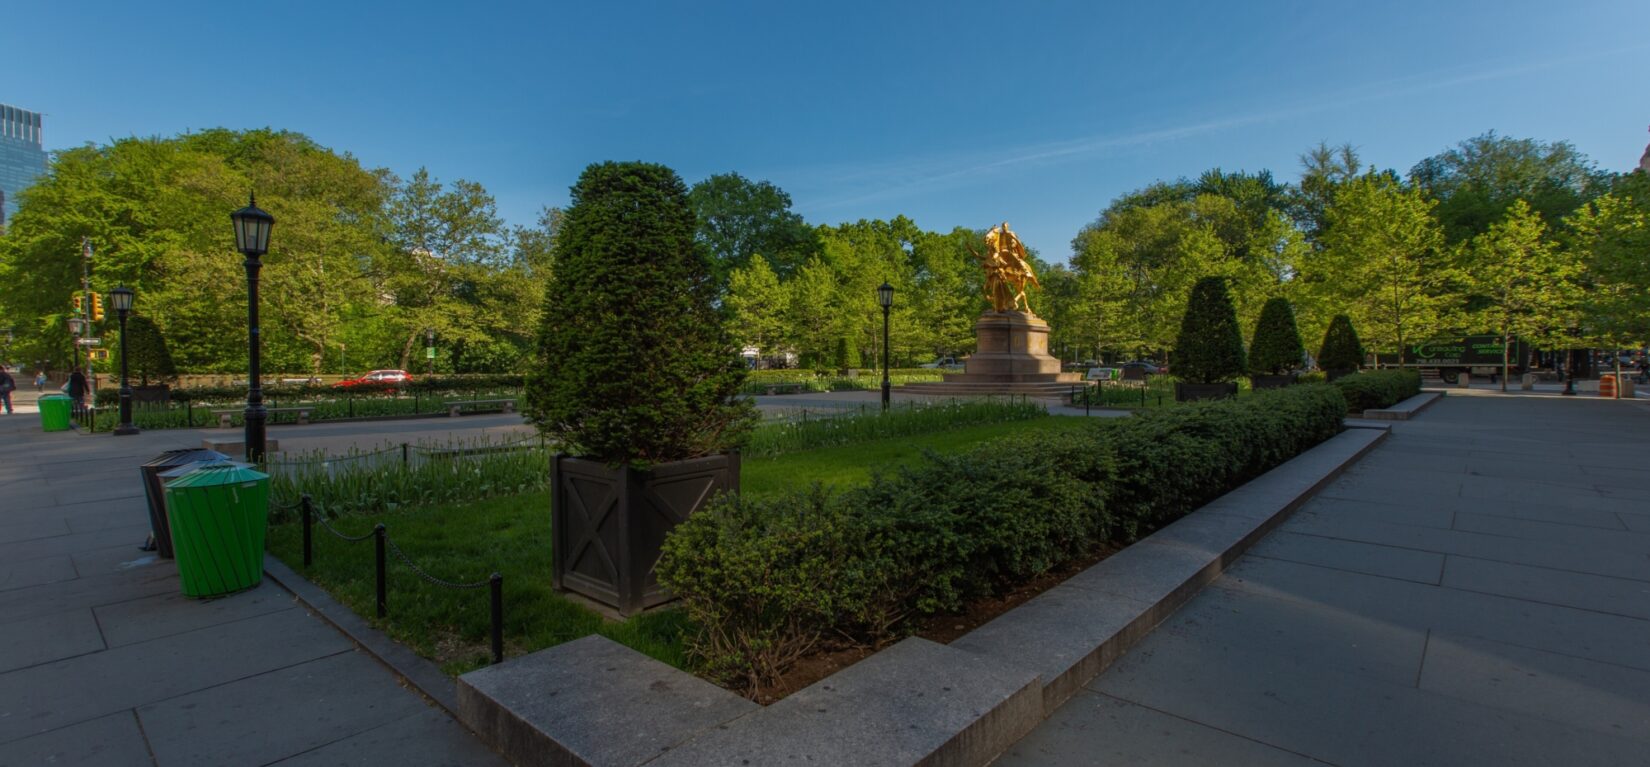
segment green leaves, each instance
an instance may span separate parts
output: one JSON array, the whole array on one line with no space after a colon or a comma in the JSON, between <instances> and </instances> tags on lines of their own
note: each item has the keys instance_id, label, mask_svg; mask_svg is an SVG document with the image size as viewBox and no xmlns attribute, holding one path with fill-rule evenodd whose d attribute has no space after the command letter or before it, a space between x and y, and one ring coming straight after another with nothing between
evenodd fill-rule
<instances>
[{"instance_id":1,"label":"green leaves","mask_svg":"<svg viewBox=\"0 0 1650 767\"><path fill-rule=\"evenodd\" d=\"M1249 368L1252 373L1278 375L1303 366L1304 347L1296 326L1293 309L1287 299L1279 297L1269 300L1264 307L1254 333L1249 355Z\"/></svg>"},{"instance_id":2,"label":"green leaves","mask_svg":"<svg viewBox=\"0 0 1650 767\"><path fill-rule=\"evenodd\" d=\"M1242 336L1226 286L1226 279L1218 277L1208 277L1198 281L1191 293L1176 342L1172 366L1176 376L1188 382L1206 384L1230 380L1244 374L1246 367Z\"/></svg>"},{"instance_id":3,"label":"green leaves","mask_svg":"<svg viewBox=\"0 0 1650 767\"><path fill-rule=\"evenodd\" d=\"M537 369L528 377L526 414L531 421L574 454L613 464L675 461L724 451L742 443L754 417L750 403L734 398L743 379L744 366L715 306L716 291L702 245L695 241L695 218L680 178L666 166L635 162L591 164L580 177L555 244L556 270L548 285L538 337Z\"/></svg>"}]
</instances>

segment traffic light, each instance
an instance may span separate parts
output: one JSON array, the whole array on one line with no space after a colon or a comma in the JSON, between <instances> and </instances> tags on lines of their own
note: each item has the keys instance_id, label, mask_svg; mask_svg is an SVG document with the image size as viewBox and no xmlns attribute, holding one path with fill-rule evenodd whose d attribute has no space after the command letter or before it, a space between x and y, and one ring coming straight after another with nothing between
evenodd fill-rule
<instances>
[{"instance_id":1,"label":"traffic light","mask_svg":"<svg viewBox=\"0 0 1650 767\"><path fill-rule=\"evenodd\" d=\"M83 296L79 294L72 295L72 304L76 313L83 313L84 309Z\"/></svg>"},{"instance_id":2,"label":"traffic light","mask_svg":"<svg viewBox=\"0 0 1650 767\"><path fill-rule=\"evenodd\" d=\"M104 317L103 298L101 294L95 292L91 294L92 302L92 321L102 321Z\"/></svg>"}]
</instances>

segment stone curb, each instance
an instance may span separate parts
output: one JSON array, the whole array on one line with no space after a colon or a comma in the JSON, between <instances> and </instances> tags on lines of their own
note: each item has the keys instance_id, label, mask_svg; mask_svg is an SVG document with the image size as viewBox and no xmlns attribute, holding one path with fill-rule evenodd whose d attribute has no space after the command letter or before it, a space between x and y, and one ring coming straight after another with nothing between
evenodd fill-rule
<instances>
[{"instance_id":1,"label":"stone curb","mask_svg":"<svg viewBox=\"0 0 1650 767\"><path fill-rule=\"evenodd\" d=\"M1447 395L1447 392L1422 392L1388 408L1364 410L1362 415L1363 419L1378 420L1408 420L1426 409L1440 399Z\"/></svg>"},{"instance_id":2,"label":"stone curb","mask_svg":"<svg viewBox=\"0 0 1650 767\"><path fill-rule=\"evenodd\" d=\"M290 592L309 610L336 628L386 667L408 686L456 718L458 714L458 700L454 681L432 662L423 658L369 625L367 621L271 554L265 553L264 572L273 581Z\"/></svg>"},{"instance_id":3,"label":"stone curb","mask_svg":"<svg viewBox=\"0 0 1650 767\"><path fill-rule=\"evenodd\" d=\"M732 764L975 765L988 764L1221 573L1232 561L1389 434L1385 423L1346 430L946 646L910 638L765 708L741 706L739 697L600 637L589 637L466 674L459 679L461 721L523 764L680 767ZM639 741L648 744L643 750L591 745Z\"/></svg>"},{"instance_id":4,"label":"stone curb","mask_svg":"<svg viewBox=\"0 0 1650 767\"><path fill-rule=\"evenodd\" d=\"M1349 429L1215 500L987 624L954 641L950 646L1037 671L1043 683L1044 716L1048 715L1222 572L1252 545L1390 434L1387 427Z\"/></svg>"}]
</instances>

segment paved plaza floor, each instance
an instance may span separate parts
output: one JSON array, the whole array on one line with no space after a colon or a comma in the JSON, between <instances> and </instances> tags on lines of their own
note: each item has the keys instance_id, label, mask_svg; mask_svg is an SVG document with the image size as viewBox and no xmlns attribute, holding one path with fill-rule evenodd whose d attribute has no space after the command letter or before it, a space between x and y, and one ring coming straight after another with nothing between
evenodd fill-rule
<instances>
[{"instance_id":1,"label":"paved plaza floor","mask_svg":"<svg viewBox=\"0 0 1650 767\"><path fill-rule=\"evenodd\" d=\"M1000 759L999 765L1650 765L1650 404L1552 396L1501 397L1474 390L1473 396L1449 396L1412 421L1397 423L1391 436Z\"/></svg>"},{"instance_id":2,"label":"paved plaza floor","mask_svg":"<svg viewBox=\"0 0 1650 767\"><path fill-rule=\"evenodd\" d=\"M0 416L0 766L67 765L488 765L504 763L441 710L401 686L389 671L267 579L254 590L209 601L183 598L173 563L137 549L150 528L136 466L167 448L197 446L202 434L222 430L160 431L127 437L41 432L36 413ZM301 447L382 441L384 424L355 425L375 427L354 438L316 426L270 432ZM412 423L487 429L482 417Z\"/></svg>"},{"instance_id":3,"label":"paved plaza floor","mask_svg":"<svg viewBox=\"0 0 1650 767\"><path fill-rule=\"evenodd\" d=\"M1650 403L1474 391L1453 393L1395 433L1001 759L1003 765L1173 764L1647 764L1650 752ZM163 450L237 433L214 429L148 432L134 437L40 432L36 413L0 416L0 765L500 764L498 757L272 582L224 599L197 601L181 597L175 567L136 549L149 528L136 465ZM296 451L526 434L519 416L498 415L273 428L270 435ZM856 408L876 401L873 393L757 398L765 410L794 406Z\"/></svg>"}]
</instances>

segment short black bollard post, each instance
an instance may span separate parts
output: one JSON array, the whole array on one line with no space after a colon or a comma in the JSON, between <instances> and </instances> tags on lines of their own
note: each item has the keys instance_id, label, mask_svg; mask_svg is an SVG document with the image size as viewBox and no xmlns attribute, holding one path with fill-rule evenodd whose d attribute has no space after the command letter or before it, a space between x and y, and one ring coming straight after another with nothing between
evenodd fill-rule
<instances>
[{"instance_id":1,"label":"short black bollard post","mask_svg":"<svg viewBox=\"0 0 1650 767\"><path fill-rule=\"evenodd\" d=\"M421 412L420 401L420 395L419 391L415 390L415 406L414 411L415 416Z\"/></svg>"},{"instance_id":2,"label":"short black bollard post","mask_svg":"<svg viewBox=\"0 0 1650 767\"><path fill-rule=\"evenodd\" d=\"M193 428L193 400L186 400L186 424L188 428Z\"/></svg>"},{"instance_id":3,"label":"short black bollard post","mask_svg":"<svg viewBox=\"0 0 1650 767\"><path fill-rule=\"evenodd\" d=\"M374 529L376 556L376 591L377 613L378 617L383 618L387 616L386 571L386 526L382 523L378 523Z\"/></svg>"},{"instance_id":4,"label":"short black bollard post","mask_svg":"<svg viewBox=\"0 0 1650 767\"><path fill-rule=\"evenodd\" d=\"M312 538L313 515L312 498L309 494L302 494L300 502L302 525L303 563L306 569L311 566L313 549Z\"/></svg>"},{"instance_id":5,"label":"short black bollard post","mask_svg":"<svg viewBox=\"0 0 1650 767\"><path fill-rule=\"evenodd\" d=\"M1084 399L1085 415L1091 415L1090 404L1091 396L1091 387L1085 387L1084 392Z\"/></svg>"},{"instance_id":6,"label":"short black bollard post","mask_svg":"<svg viewBox=\"0 0 1650 767\"><path fill-rule=\"evenodd\" d=\"M403 465L406 466L409 464L409 443L403 442L401 445L401 450Z\"/></svg>"},{"instance_id":7,"label":"short black bollard post","mask_svg":"<svg viewBox=\"0 0 1650 767\"><path fill-rule=\"evenodd\" d=\"M502 590L502 577L501 573L493 572L489 578L491 601L491 638L493 658L493 663L497 664L503 662L503 613Z\"/></svg>"}]
</instances>

